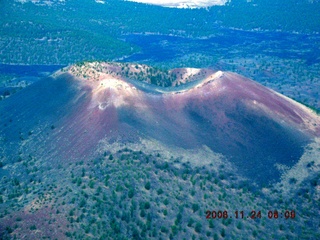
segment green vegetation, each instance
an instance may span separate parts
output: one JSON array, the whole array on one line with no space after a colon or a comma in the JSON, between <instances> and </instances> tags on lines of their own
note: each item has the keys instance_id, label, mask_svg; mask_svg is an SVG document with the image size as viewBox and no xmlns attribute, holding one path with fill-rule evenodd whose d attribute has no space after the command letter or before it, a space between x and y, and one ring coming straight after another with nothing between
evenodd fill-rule
<instances>
[{"instance_id":1,"label":"green vegetation","mask_svg":"<svg viewBox=\"0 0 320 240\"><path fill-rule=\"evenodd\" d=\"M8 237L13 235L20 236L26 231L32 231L32 236L36 236L43 229L50 229L61 237L66 237L70 239L84 239L88 237L96 239L107 238L117 239L130 238L169 238L188 239L192 236L197 239L211 237L215 239L234 237L247 240L247 236L258 237L268 237L268 233L272 231L275 238L280 239L288 234L293 238L300 236L301 231L305 237L312 237L318 226L314 225L305 226L305 220L314 223L318 218L315 209L319 207L312 196L315 188L318 184L319 178L313 179L312 184L298 183L302 186L295 196L282 195L270 187L271 195L262 194L259 190L252 190L251 184L235 177L229 178L231 174L222 165L217 171L209 166L198 167L175 160L175 167L164 157L157 153L149 154L125 148L111 154L103 154L99 157L90 161L70 163L64 163L63 166L49 169L39 166L40 160L30 156L28 162L22 153L22 161L17 164L30 173L28 177L17 177L10 179L3 177L1 181L0 203L1 225L7 224L7 230L1 233ZM239 218L227 219L222 218L206 219L206 211L227 211L231 216L236 211L242 210L248 215L252 209L261 211L262 219L243 219ZM299 213L299 218L270 220L267 215L270 209L286 210L291 209ZM16 228L6 222L18 222L20 227ZM35 217L37 222L28 223L29 217ZM36 218L45 212L46 218ZM21 214L20 209L27 209L27 213ZM32 173L34 166L38 166L38 170ZM241 231L245 231L245 236L239 235ZM22 202L18 202L21 198L26 199ZM311 204L305 205L306 200ZM277 200L282 199L282 204ZM21 170L21 176L25 176ZM111 161L109 155L113 156ZM291 229L289 233L286 229Z\"/></svg>"},{"instance_id":2,"label":"green vegetation","mask_svg":"<svg viewBox=\"0 0 320 240\"><path fill-rule=\"evenodd\" d=\"M276 30L306 32L319 32L319 2L310 3L298 1L295 5L290 0L282 1L278 0L272 3L264 0L249 1L235 0L226 6L216 6L206 9L174 9L123 1L108 1L108 4L98 4L94 1L81 0L77 1L67 1L61 4L55 3L51 6L39 6L29 2L23 4L6 0L0 2L0 13L2 17L0 21L0 49L3 49L1 63L40 64L67 64L85 60L109 60L122 57L139 51L138 47L119 40L123 34L140 33L146 34L151 33L169 34L190 37L207 37L216 34L219 26L246 29Z\"/></svg>"},{"instance_id":3,"label":"green vegetation","mask_svg":"<svg viewBox=\"0 0 320 240\"><path fill-rule=\"evenodd\" d=\"M29 2L23 4L6 0L0 3L0 13L2 17L0 21L0 35L1 63L18 64L73 64L77 62L100 60L105 61L120 60L142 50L134 43L130 43L126 36L132 34L149 35L153 34L181 36L185 38L199 40L194 42L175 44L170 42L169 46L163 49L171 53L161 60L153 60L153 56L148 56L141 61L154 66L167 69L178 67L212 67L226 71L233 71L255 80L289 97L294 98L309 105L317 111L320 109L319 93L315 90L319 88L319 65L318 56L319 42L317 34L306 36L295 34L268 39L273 34L277 35L277 31L311 33L320 32L319 25L320 2L290 0L270 2L265 0L246 1L240 0L234 0L226 6L214 6L207 9L173 9L124 1L108 1L108 4L97 4L94 0L67 1L62 4L56 2L51 6L39 6ZM169 86L174 77L154 72L147 81L160 86ZM264 42L259 35L254 42L250 32L235 31L231 29L239 29L264 32ZM202 38L209 38L220 39L209 48L202 49ZM7 98L20 89L14 88L0 94L0 100ZM0 77L0 84L13 79L13 75L3 73ZM130 78L140 80L144 76L131 72ZM162 49L161 42L153 42ZM243 33L247 38L236 38ZM313 44L308 46L304 38ZM273 32L270 36L267 31Z\"/></svg>"},{"instance_id":4,"label":"green vegetation","mask_svg":"<svg viewBox=\"0 0 320 240\"><path fill-rule=\"evenodd\" d=\"M292 191L285 193L272 186L266 186L262 191L224 167L196 166L166 157L165 153L153 152L145 153L136 149L124 148L120 150L104 149L95 158L70 161L67 156L63 159L40 159L34 156L33 149L24 149L25 144L31 137L39 137L36 131L28 130L24 132L17 131L16 136L21 144L18 152L11 158L2 147L6 142L5 137L0 137L0 239L19 239L29 235L32 239L175 239L227 239L270 238L270 232L273 239L318 239L319 203L318 198L319 174L301 182L292 177L288 181ZM220 27L236 27L246 29L276 30L280 25L283 31L299 31L310 32L319 31L319 14L318 2L313 5L301 2L277 1L272 5L264 0L256 0L257 7L238 1L232 1L231 6L189 10L171 9L120 1L110 1L104 5L98 5L93 1L67 1L65 5L39 6L29 3L21 4L13 1L5 0L0 2L0 45L2 63L45 64L66 64L78 62L77 67L84 67L87 60L111 60L138 52L139 48L121 40L122 35L136 33L145 34L152 33L169 34L194 38L219 34ZM211 66L217 63L225 70L232 70L248 76L257 76L265 84L311 106L317 106L317 102L310 103L309 96L320 99L310 88L318 85L318 64L307 65L300 59L285 60L272 56L255 55L233 58L241 55L253 46L240 47L236 45L227 51L235 51L234 55L227 56L229 52L216 56L195 53L178 57L152 67L124 64L119 64L119 73L126 78L144 81L161 86L169 86L176 77L165 70L170 66ZM237 211L244 211L247 215L251 210L262 211L262 219L225 219L205 219L208 211L227 211L230 215ZM297 218L292 219L268 219L268 211L295 210ZM45 129L53 135L60 129L49 122ZM0 84L12 80L13 75L0 75ZM303 88L309 87L310 93L302 92L294 86L298 81ZM315 169L315 161L306 163L308 171ZM0 96L0 101L15 92L5 91ZM270 76L277 76L278 81L270 82ZM80 76L87 78L90 73L83 71ZM11 118L3 127L15 123ZM308 19L303 15L308 12ZM283 69L290 69L283 74Z\"/></svg>"}]
</instances>

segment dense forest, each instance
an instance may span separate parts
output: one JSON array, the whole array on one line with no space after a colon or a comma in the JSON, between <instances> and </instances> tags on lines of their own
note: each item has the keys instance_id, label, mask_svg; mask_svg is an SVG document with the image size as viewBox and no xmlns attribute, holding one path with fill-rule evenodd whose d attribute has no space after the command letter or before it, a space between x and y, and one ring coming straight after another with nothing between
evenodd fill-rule
<instances>
[{"instance_id":1,"label":"dense forest","mask_svg":"<svg viewBox=\"0 0 320 240\"><path fill-rule=\"evenodd\" d=\"M237 0L231 2L225 6L215 6L204 9L176 9L116 0L109 1L104 4L99 4L94 1L81 0L77 1L73 0L62 2L55 2L51 5L38 5L31 2L22 3L5 0L0 2L0 12L2 17L0 21L0 35L1 63L38 64L67 64L85 60L108 60L115 59L137 52L138 48L121 40L122 35L134 33L170 34L186 37L208 37L217 33L219 28L239 28L247 30L260 30L298 32L311 33L320 32L319 26L320 18L319 10L320 6L319 2L297 1L295 5L290 1L273 1L272 5L264 0L249 2Z\"/></svg>"}]
</instances>

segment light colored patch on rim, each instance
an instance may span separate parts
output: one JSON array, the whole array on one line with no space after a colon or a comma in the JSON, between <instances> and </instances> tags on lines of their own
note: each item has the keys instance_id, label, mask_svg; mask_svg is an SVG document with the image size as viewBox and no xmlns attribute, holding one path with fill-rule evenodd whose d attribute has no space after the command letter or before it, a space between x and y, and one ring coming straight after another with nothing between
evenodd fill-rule
<instances>
[{"instance_id":1,"label":"light colored patch on rim","mask_svg":"<svg viewBox=\"0 0 320 240\"><path fill-rule=\"evenodd\" d=\"M101 102L103 103L99 103L99 109L101 110L105 110L109 105L109 103L105 102Z\"/></svg>"}]
</instances>

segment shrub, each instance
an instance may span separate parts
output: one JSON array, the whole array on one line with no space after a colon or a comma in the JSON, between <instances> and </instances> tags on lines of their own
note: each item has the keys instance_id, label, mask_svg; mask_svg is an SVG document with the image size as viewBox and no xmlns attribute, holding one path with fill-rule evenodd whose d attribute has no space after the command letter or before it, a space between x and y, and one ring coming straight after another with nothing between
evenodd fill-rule
<instances>
[{"instance_id":1,"label":"shrub","mask_svg":"<svg viewBox=\"0 0 320 240\"><path fill-rule=\"evenodd\" d=\"M12 229L9 225L7 228L6 226L6 231L10 234L14 231Z\"/></svg>"},{"instance_id":2,"label":"shrub","mask_svg":"<svg viewBox=\"0 0 320 240\"><path fill-rule=\"evenodd\" d=\"M33 226L30 226L30 230L36 230L36 226L35 225L31 225Z\"/></svg>"},{"instance_id":3,"label":"shrub","mask_svg":"<svg viewBox=\"0 0 320 240\"><path fill-rule=\"evenodd\" d=\"M166 217L168 213L167 210L167 209L164 209L163 213Z\"/></svg>"},{"instance_id":4,"label":"shrub","mask_svg":"<svg viewBox=\"0 0 320 240\"><path fill-rule=\"evenodd\" d=\"M128 192L128 197L131 198L134 196L134 190L131 188Z\"/></svg>"},{"instance_id":5,"label":"shrub","mask_svg":"<svg viewBox=\"0 0 320 240\"><path fill-rule=\"evenodd\" d=\"M209 221L209 228L214 228L213 220L211 218Z\"/></svg>"},{"instance_id":6,"label":"shrub","mask_svg":"<svg viewBox=\"0 0 320 240\"><path fill-rule=\"evenodd\" d=\"M191 227L194 222L195 221L191 218L190 218L187 225L189 227Z\"/></svg>"},{"instance_id":7,"label":"shrub","mask_svg":"<svg viewBox=\"0 0 320 240\"><path fill-rule=\"evenodd\" d=\"M145 209L149 209L150 207L150 203L149 202L145 202L144 207Z\"/></svg>"},{"instance_id":8,"label":"shrub","mask_svg":"<svg viewBox=\"0 0 320 240\"><path fill-rule=\"evenodd\" d=\"M161 227L161 232L166 233L168 232L168 229L164 226Z\"/></svg>"},{"instance_id":9,"label":"shrub","mask_svg":"<svg viewBox=\"0 0 320 240\"><path fill-rule=\"evenodd\" d=\"M144 218L146 215L146 214L143 208L140 212L140 217Z\"/></svg>"},{"instance_id":10,"label":"shrub","mask_svg":"<svg viewBox=\"0 0 320 240\"><path fill-rule=\"evenodd\" d=\"M224 227L221 231L221 236L224 238L226 234L225 231Z\"/></svg>"},{"instance_id":11,"label":"shrub","mask_svg":"<svg viewBox=\"0 0 320 240\"><path fill-rule=\"evenodd\" d=\"M294 178L290 178L289 183L291 184L295 184L297 181L298 180Z\"/></svg>"},{"instance_id":12,"label":"shrub","mask_svg":"<svg viewBox=\"0 0 320 240\"><path fill-rule=\"evenodd\" d=\"M175 221L175 224L178 225L181 223L182 218L182 214L179 212L177 215L177 217Z\"/></svg>"},{"instance_id":13,"label":"shrub","mask_svg":"<svg viewBox=\"0 0 320 240\"><path fill-rule=\"evenodd\" d=\"M192 207L194 213L199 210L199 205L197 204L193 204Z\"/></svg>"},{"instance_id":14,"label":"shrub","mask_svg":"<svg viewBox=\"0 0 320 240\"><path fill-rule=\"evenodd\" d=\"M161 190L163 189L161 188L157 190L157 194L160 195L165 191Z\"/></svg>"},{"instance_id":15,"label":"shrub","mask_svg":"<svg viewBox=\"0 0 320 240\"><path fill-rule=\"evenodd\" d=\"M91 180L90 180L89 184L88 184L91 189L93 189L95 184L95 182Z\"/></svg>"},{"instance_id":16,"label":"shrub","mask_svg":"<svg viewBox=\"0 0 320 240\"><path fill-rule=\"evenodd\" d=\"M253 236L256 237L258 236L258 234L256 230L253 231Z\"/></svg>"},{"instance_id":17,"label":"shrub","mask_svg":"<svg viewBox=\"0 0 320 240\"><path fill-rule=\"evenodd\" d=\"M195 231L198 233L200 233L202 228L202 227L201 223L197 222L195 227Z\"/></svg>"},{"instance_id":18,"label":"shrub","mask_svg":"<svg viewBox=\"0 0 320 240\"><path fill-rule=\"evenodd\" d=\"M150 182L147 182L145 185L145 189L148 190L150 190L151 186Z\"/></svg>"},{"instance_id":19,"label":"shrub","mask_svg":"<svg viewBox=\"0 0 320 240\"><path fill-rule=\"evenodd\" d=\"M240 222L238 222L237 227L238 229L242 229L242 223Z\"/></svg>"},{"instance_id":20,"label":"shrub","mask_svg":"<svg viewBox=\"0 0 320 240\"><path fill-rule=\"evenodd\" d=\"M172 231L173 236L177 234L178 232L178 227L175 225L174 224L171 228L171 233Z\"/></svg>"}]
</instances>

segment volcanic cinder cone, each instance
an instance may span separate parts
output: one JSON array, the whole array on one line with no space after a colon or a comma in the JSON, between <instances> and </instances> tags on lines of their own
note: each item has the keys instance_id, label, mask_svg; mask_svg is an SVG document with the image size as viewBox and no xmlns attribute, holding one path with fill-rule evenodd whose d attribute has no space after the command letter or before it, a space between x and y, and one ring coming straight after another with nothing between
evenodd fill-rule
<instances>
[{"instance_id":1,"label":"volcanic cinder cone","mask_svg":"<svg viewBox=\"0 0 320 240\"><path fill-rule=\"evenodd\" d=\"M0 103L0 134L3 154L13 160L19 151L26 153L30 152L44 161L52 163L83 160L93 156L100 140L128 142L138 142L142 139L154 139L172 148L198 149L205 145L215 152L221 154L237 168L241 174L254 180L259 183L278 179L280 175L274 164L294 165L304 152L304 146L320 135L320 118L308 108L255 82L234 73L208 70L198 70L198 78L185 84L176 87L164 88L130 79L130 77L120 73L121 66L104 63L89 63L81 67L73 66L68 68L66 72L59 72L52 76L36 83ZM183 72L188 74L188 68ZM204 73L201 79L200 72Z\"/></svg>"}]
</instances>

